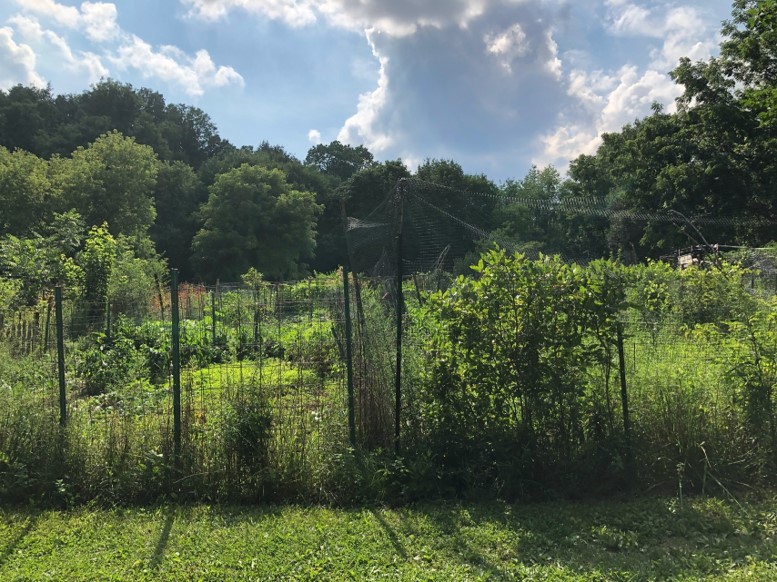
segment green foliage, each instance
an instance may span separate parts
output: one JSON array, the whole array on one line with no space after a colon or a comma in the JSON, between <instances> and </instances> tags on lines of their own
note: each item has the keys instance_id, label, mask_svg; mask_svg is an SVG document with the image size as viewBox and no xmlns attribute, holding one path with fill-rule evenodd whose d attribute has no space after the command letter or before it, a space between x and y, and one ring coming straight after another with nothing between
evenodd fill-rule
<instances>
[{"instance_id":1,"label":"green foliage","mask_svg":"<svg viewBox=\"0 0 777 582\"><path fill-rule=\"evenodd\" d=\"M124 234L134 237L145 236L156 215L152 197L158 173L158 163L155 153L150 147L142 145L116 131L102 135L86 148L78 148L70 158L57 158L51 161L55 184L62 188L65 207L77 209L88 225L94 226L109 222L112 235Z\"/></svg>"},{"instance_id":2,"label":"green foliage","mask_svg":"<svg viewBox=\"0 0 777 582\"><path fill-rule=\"evenodd\" d=\"M311 255L315 244L315 226L320 207L311 193L292 189L280 170L270 170L245 164L219 176L211 188L208 201L200 211L204 226L196 235L194 241L195 260L202 275L211 279L220 278L234 281L252 265L272 279L297 274L300 261Z\"/></svg>"},{"instance_id":3,"label":"green foliage","mask_svg":"<svg viewBox=\"0 0 777 582\"><path fill-rule=\"evenodd\" d=\"M44 158L56 155L67 156L79 147L85 147L106 132L115 130L132 137L139 143L153 147L162 160L181 161L197 168L208 158L219 152L225 145L208 115L198 108L179 104L168 104L160 93L145 88L135 89L130 85L109 79L94 84L90 89L78 94L54 96L51 87L43 89L18 85L0 93L0 144L10 149L21 149Z\"/></svg>"},{"instance_id":4,"label":"green foliage","mask_svg":"<svg viewBox=\"0 0 777 582\"><path fill-rule=\"evenodd\" d=\"M55 285L65 285L71 293L76 293L83 283L83 273L81 267L73 261L73 255L80 244L83 228L83 224L78 213L71 211L64 214L54 214L53 221L46 229L46 236L35 233L26 238L9 235L0 238L0 275L23 283L14 300L14 304L34 305L42 295L50 291Z\"/></svg>"},{"instance_id":5,"label":"green foliage","mask_svg":"<svg viewBox=\"0 0 777 582\"><path fill-rule=\"evenodd\" d=\"M558 469L557 463L566 464L573 460L585 440L597 436L586 434L585 386L581 379L587 369L602 358L598 351L614 344L615 320L623 291L616 268L602 264L585 270L550 257L531 262L522 255L510 257L501 251L489 251L474 268L476 278L460 277L448 291L432 295L423 311L422 324L431 332L425 349L428 357L421 406L421 423L428 427L433 454L444 468L454 472L454 479L467 479L474 471L480 479L496 479L516 493L520 482L541 479L543 471Z\"/></svg>"},{"instance_id":6,"label":"green foliage","mask_svg":"<svg viewBox=\"0 0 777 582\"><path fill-rule=\"evenodd\" d=\"M265 396L259 390L250 390L230 402L222 420L223 444L227 469L239 476L237 485L243 489L238 495L247 495L260 490L266 478L264 474L267 468L272 424L272 411Z\"/></svg>"},{"instance_id":7,"label":"green foliage","mask_svg":"<svg viewBox=\"0 0 777 582\"><path fill-rule=\"evenodd\" d=\"M117 245L115 238L109 232L107 222L99 226L95 226L91 228L84 244L84 249L79 256L79 262L84 272L85 298L90 304L104 306L108 296L109 283L114 263L116 259Z\"/></svg>"},{"instance_id":8,"label":"green foliage","mask_svg":"<svg viewBox=\"0 0 777 582\"><path fill-rule=\"evenodd\" d=\"M305 164L315 167L324 174L335 178L339 181L346 180L356 173L369 167L374 163L372 154L362 145L354 147L336 140L327 145L323 144L315 145L309 149L305 159Z\"/></svg>"},{"instance_id":9,"label":"green foliage","mask_svg":"<svg viewBox=\"0 0 777 582\"><path fill-rule=\"evenodd\" d=\"M121 313L131 313L138 317L147 314L149 310L156 280L162 280L167 272L166 266L162 260L156 256L142 257L137 256L134 243L126 237L119 235L115 245L115 256L112 262L107 287L107 298L113 311Z\"/></svg>"},{"instance_id":10,"label":"green foliage","mask_svg":"<svg viewBox=\"0 0 777 582\"><path fill-rule=\"evenodd\" d=\"M139 377L141 361L140 356L131 340L120 334L110 337L102 333L96 333L92 347L84 351L78 364L76 372L83 383L83 392L88 395L94 395L125 388Z\"/></svg>"},{"instance_id":11,"label":"green foliage","mask_svg":"<svg viewBox=\"0 0 777 582\"><path fill-rule=\"evenodd\" d=\"M60 193L50 179L47 162L27 152L20 150L10 152L5 148L0 146L0 205L3 209L0 225L0 232L20 236L28 236L51 218L51 210L58 206Z\"/></svg>"},{"instance_id":12,"label":"green foliage","mask_svg":"<svg viewBox=\"0 0 777 582\"><path fill-rule=\"evenodd\" d=\"M190 280L193 273L190 263L191 247L192 240L199 226L195 214L207 197L206 189L192 168L181 161L171 163L160 163L154 194L154 200L156 212L156 219L150 231L157 252L165 257L170 266L180 269L181 280Z\"/></svg>"}]
</instances>

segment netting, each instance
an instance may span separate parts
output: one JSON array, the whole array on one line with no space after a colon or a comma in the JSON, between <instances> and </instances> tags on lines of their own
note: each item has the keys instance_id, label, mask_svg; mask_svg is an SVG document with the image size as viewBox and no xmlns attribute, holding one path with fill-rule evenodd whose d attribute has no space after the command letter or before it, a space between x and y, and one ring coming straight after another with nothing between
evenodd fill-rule
<instances>
[{"instance_id":1,"label":"netting","mask_svg":"<svg viewBox=\"0 0 777 582\"><path fill-rule=\"evenodd\" d=\"M676 261L687 247L700 247L704 253L735 252L745 260L769 273L775 271L773 254L761 249L725 243L740 233L767 232L777 224L772 217L688 215L670 209L653 211L621 208L618 202L606 198L568 197L531 198L456 189L412 178L400 180L380 204L364 217L348 217L346 225L351 265L354 270L372 275L389 276L397 272L399 254L404 273L467 272L467 266L476 261L480 252L496 245L511 252L518 251L535 260L540 253L560 255L567 262L586 264L592 259L605 258L621 253L621 259L631 263L640 260L630 248L622 248L623 243L607 240L606 231L631 233L630 239L639 240L643 230L656 231L666 240L665 258Z\"/></svg>"},{"instance_id":2,"label":"netting","mask_svg":"<svg viewBox=\"0 0 777 582\"><path fill-rule=\"evenodd\" d=\"M61 428L54 301L48 294L32 307L0 307L0 485L19 494L39 490L36 478L60 491L114 500L153 499L172 494L201 499L296 499L338 501L342 489L361 487L362 493L383 478L409 488L409 474L424 491L454 494L471 485L515 492L588 478L595 484L606 474L616 482L626 463L624 413L632 414L635 462L648 487L689 480L704 489L707 478L766 479L775 474L771 461L777 448L774 293L777 285L774 257L764 249L718 247L755 270L686 269L657 264L630 273L624 302L607 306L607 273L582 268L596 253L580 246L575 258L501 265L515 271L481 294L453 278L494 244L538 258L540 249L509 230L495 228L497 213L511 212L528 231L545 232L587 216L591 229L625 215L608 215L590 202L496 198L415 181L401 182L370 215L347 220L352 273L346 295L342 271L292 283L180 285L177 296L181 371L181 451L175 455L172 288L161 284L138 293L136 303L88 304L76 289L65 290L62 323L67 427ZM398 461L389 468L353 468L352 448L374 453L399 451L418 474ZM353 398L354 441L349 433L349 391ZM717 224L686 217L679 226ZM458 285L442 304L435 292ZM578 316L585 308L601 319ZM613 336L616 322L623 337Z\"/></svg>"}]
</instances>

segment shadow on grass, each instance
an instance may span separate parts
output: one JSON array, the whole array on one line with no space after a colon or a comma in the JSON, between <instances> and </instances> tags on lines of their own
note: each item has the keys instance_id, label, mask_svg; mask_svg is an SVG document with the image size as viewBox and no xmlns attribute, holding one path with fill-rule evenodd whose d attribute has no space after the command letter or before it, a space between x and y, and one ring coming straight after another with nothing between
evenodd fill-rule
<instances>
[{"instance_id":1,"label":"shadow on grass","mask_svg":"<svg viewBox=\"0 0 777 582\"><path fill-rule=\"evenodd\" d=\"M658 499L630 503L542 504L527 506L494 503L460 506L457 511L449 506L418 507L414 510L437 529L440 542L435 550L451 560L482 569L496 579L514 576L519 569L540 566L550 566L585 575L595 573L614 578L624 577L633 580L720 576L753 560L771 564L777 549L777 543L766 527L762 532L748 528L748 524L763 522L770 519L767 513L758 516L719 502L704 500L679 508ZM418 516L407 514L399 535L411 534ZM501 532L495 540L494 531Z\"/></svg>"},{"instance_id":2,"label":"shadow on grass","mask_svg":"<svg viewBox=\"0 0 777 582\"><path fill-rule=\"evenodd\" d=\"M157 570L159 567L163 558L167 547L174 522L173 510L168 508L163 527L158 538L149 566L151 570Z\"/></svg>"},{"instance_id":3,"label":"shadow on grass","mask_svg":"<svg viewBox=\"0 0 777 582\"><path fill-rule=\"evenodd\" d=\"M386 522L381 513L373 508L372 507L371 512L375 519L383 529L396 551L400 555L402 559L407 560L408 555L404 547L400 541L394 528Z\"/></svg>"},{"instance_id":4,"label":"shadow on grass","mask_svg":"<svg viewBox=\"0 0 777 582\"><path fill-rule=\"evenodd\" d=\"M0 553L0 568L2 568L10 559L18 547L34 528L39 520L39 513L33 513L28 516L25 524L16 535L16 536L7 543Z\"/></svg>"}]
</instances>

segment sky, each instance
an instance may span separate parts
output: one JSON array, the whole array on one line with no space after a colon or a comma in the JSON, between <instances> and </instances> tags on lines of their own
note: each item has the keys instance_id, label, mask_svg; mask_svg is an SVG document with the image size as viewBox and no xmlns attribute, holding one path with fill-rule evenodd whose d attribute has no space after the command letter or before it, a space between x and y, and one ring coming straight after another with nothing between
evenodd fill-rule
<instances>
[{"instance_id":1,"label":"sky","mask_svg":"<svg viewBox=\"0 0 777 582\"><path fill-rule=\"evenodd\" d=\"M468 173L483 174L496 181L522 178L532 166L553 165L563 173L577 155L595 153L601 135L647 115L655 101L671 112L680 90L667 75L682 56L700 61L718 53L720 23L731 15L731 0L119 0L104 2L60 0L1 0L0 5L0 90L20 83L51 87L55 94L79 93L105 77L161 92L169 102L198 106L210 115L221 136L239 147L269 141L303 160L310 146L335 140L368 148L378 161L401 159L412 169L427 159L453 159Z\"/></svg>"}]
</instances>

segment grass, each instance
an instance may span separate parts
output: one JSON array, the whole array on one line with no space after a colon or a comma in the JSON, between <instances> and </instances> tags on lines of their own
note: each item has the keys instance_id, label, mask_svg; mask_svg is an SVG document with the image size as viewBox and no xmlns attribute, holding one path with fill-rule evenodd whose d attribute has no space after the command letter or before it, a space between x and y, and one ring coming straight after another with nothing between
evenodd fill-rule
<instances>
[{"instance_id":1,"label":"grass","mask_svg":"<svg viewBox=\"0 0 777 582\"><path fill-rule=\"evenodd\" d=\"M686 500L682 507L676 499L651 499L628 502L550 503L533 505L433 503L398 509L375 508L338 509L288 506L259 508L253 507L170 506L142 509L110 509L79 508L64 512L11 508L0 509L0 580L206 580L347 579L458 580L514 579L559 580L768 580L777 578L777 498L738 504L709 498Z\"/></svg>"}]
</instances>

